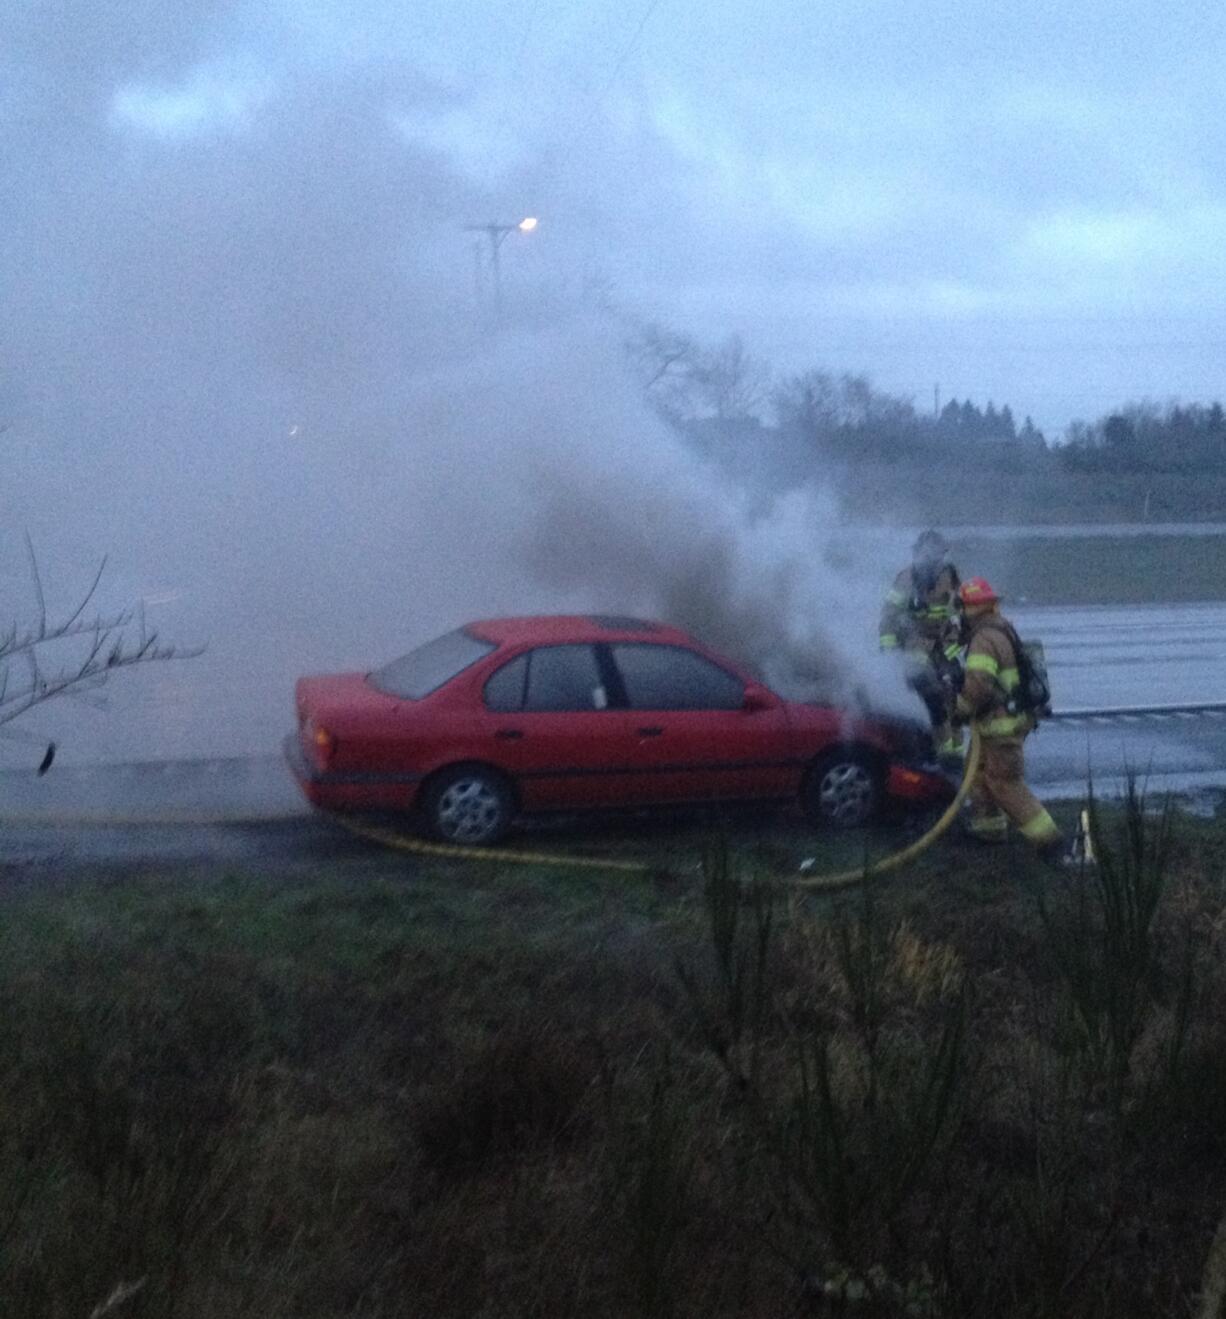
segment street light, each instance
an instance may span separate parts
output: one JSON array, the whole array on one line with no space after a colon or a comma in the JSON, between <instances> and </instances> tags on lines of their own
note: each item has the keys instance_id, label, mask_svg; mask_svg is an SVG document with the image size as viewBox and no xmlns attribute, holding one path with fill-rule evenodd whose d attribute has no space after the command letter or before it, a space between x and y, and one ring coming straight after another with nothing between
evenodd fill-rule
<instances>
[{"instance_id":1,"label":"street light","mask_svg":"<svg viewBox=\"0 0 1226 1319\"><path fill-rule=\"evenodd\" d=\"M485 233L489 239L490 244L494 291L495 313L500 316L502 303L499 251L502 243L508 235L514 232L531 233L538 227L538 218L529 216L514 224L502 224L494 223L465 225L465 230Z\"/></svg>"}]
</instances>

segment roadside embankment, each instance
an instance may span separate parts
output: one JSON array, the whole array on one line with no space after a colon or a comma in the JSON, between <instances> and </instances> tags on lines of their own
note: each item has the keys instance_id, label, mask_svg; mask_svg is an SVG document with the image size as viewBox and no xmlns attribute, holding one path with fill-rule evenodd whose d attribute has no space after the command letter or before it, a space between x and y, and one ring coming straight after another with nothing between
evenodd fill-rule
<instances>
[{"instance_id":1,"label":"roadside embankment","mask_svg":"<svg viewBox=\"0 0 1226 1319\"><path fill-rule=\"evenodd\" d=\"M1053 1313L1135 1319L1189 1312L1219 1216L1226 1173L1226 938L1221 885L1226 836L1221 824L1132 811L1107 822L1102 875L1052 876L1020 849L984 853L954 842L897 878L834 901L809 902L775 887L802 840L746 825L718 840L664 829L654 835L660 868L642 877L341 853L310 864L58 871L48 860L31 883L10 871L0 889L0 1068L0 1311L13 1314L88 1314L127 1287L131 1315L331 1317L416 1310L438 1316L839 1315L1022 1319Z\"/></svg>"}]
</instances>

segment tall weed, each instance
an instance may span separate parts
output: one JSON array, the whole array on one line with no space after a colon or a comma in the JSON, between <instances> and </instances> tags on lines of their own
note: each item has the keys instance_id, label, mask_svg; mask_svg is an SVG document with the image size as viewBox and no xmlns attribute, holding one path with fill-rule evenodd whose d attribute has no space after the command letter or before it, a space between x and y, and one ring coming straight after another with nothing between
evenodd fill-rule
<instances>
[{"instance_id":1,"label":"tall weed","mask_svg":"<svg viewBox=\"0 0 1226 1319\"><path fill-rule=\"evenodd\" d=\"M677 1298L676 1259L688 1216L697 1158L690 1100L680 1087L667 1050L652 1064L645 1104L637 1105L631 1095L613 1117L607 1183L620 1232L626 1275L630 1283L635 1311L645 1319L661 1319L673 1313Z\"/></svg>"},{"instance_id":2,"label":"tall weed","mask_svg":"<svg viewBox=\"0 0 1226 1319\"><path fill-rule=\"evenodd\" d=\"M781 1172L792 1188L791 1208L800 1210L801 1219L822 1228L843 1262L866 1266L876 1258L888 1230L914 1194L935 1153L956 1127L962 1088L966 1080L965 1053L967 997L964 989L947 1011L933 1040L893 1035L872 1065L843 1039L834 1039L822 1032L798 1033L795 1042L797 1086L784 1110L773 1142Z\"/></svg>"},{"instance_id":3,"label":"tall weed","mask_svg":"<svg viewBox=\"0 0 1226 1319\"><path fill-rule=\"evenodd\" d=\"M710 971L705 975L679 960L676 969L705 1040L740 1090L751 1090L758 1084L766 1031L774 1009L773 996L775 970L771 953L775 931L775 896L773 888L756 874L743 884L731 861L726 838L707 843L703 855L703 895L712 957Z\"/></svg>"},{"instance_id":4,"label":"tall weed","mask_svg":"<svg viewBox=\"0 0 1226 1319\"><path fill-rule=\"evenodd\" d=\"M960 975L926 954L905 925L887 925L869 884L854 909L840 908L830 922L818 922L803 907L795 909L787 941L775 940L773 896L758 882L740 883L724 847L710 848L703 873L714 971L706 986L694 973L679 967L705 1041L733 1079L740 1102L742 1156L770 1164L765 1176L788 1232L808 1254L823 1239L839 1261L864 1268L873 1263L891 1225L914 1195L935 1153L954 1126L966 1075L967 990ZM939 982L945 991L921 1013L916 1006Z\"/></svg>"},{"instance_id":5,"label":"tall weed","mask_svg":"<svg viewBox=\"0 0 1226 1319\"><path fill-rule=\"evenodd\" d=\"M145 958L118 977L93 955L69 950L60 963L8 989L13 1010L20 1015L22 1043L15 1087L0 1115L0 1144L24 1131L26 1155L16 1203L8 1206L7 1251L11 1266L0 1272L0 1312L86 1312L136 1277L148 1283L122 1302L125 1315L173 1315L192 1259L225 1218L224 1201L242 1162L241 1116L248 1045L242 997L196 970ZM28 1192L34 1184L46 1189L46 1197Z\"/></svg>"},{"instance_id":6,"label":"tall weed","mask_svg":"<svg viewBox=\"0 0 1226 1319\"><path fill-rule=\"evenodd\" d=\"M1173 812L1168 798L1155 818L1147 809L1146 798L1131 774L1127 782L1120 825L1114 836L1109 835L1091 785L1088 812L1098 865L1085 867L1072 881L1072 890L1056 903L1040 888L1036 896L1047 947L1063 985L1074 1046L1087 1058L1092 1074L1104 1081L1112 1109L1118 1113L1125 1100L1133 1053L1151 1007L1154 964L1154 922L1167 886L1173 836Z\"/></svg>"}]
</instances>

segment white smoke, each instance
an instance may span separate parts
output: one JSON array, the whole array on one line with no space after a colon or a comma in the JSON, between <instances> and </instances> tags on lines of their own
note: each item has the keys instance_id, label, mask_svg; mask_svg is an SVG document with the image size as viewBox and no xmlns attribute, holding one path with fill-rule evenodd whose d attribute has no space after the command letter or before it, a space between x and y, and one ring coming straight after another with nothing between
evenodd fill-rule
<instances>
[{"instance_id":1,"label":"white smoke","mask_svg":"<svg viewBox=\"0 0 1226 1319\"><path fill-rule=\"evenodd\" d=\"M557 293L531 307L511 280L504 331L491 341L472 307L463 224L494 205L429 151L407 145L392 112L434 94L410 67L286 73L220 125L179 136L132 131L132 79L151 69L194 67L197 42L178 24L148 27L130 48L114 14L99 48L114 59L90 62L64 26L60 47L28 28L25 62L12 78L7 146L17 184L0 196L0 218L11 252L0 341L0 417L6 480L0 534L5 619L33 608L22 535L33 535L53 616L72 607L103 552L112 564L97 604L105 608L147 598L149 622L177 641L209 645L202 659L119 675L107 690L108 711L72 704L41 710L30 722L62 741L65 761L271 752L290 721L292 681L301 672L374 665L476 616L577 610L630 611L676 621L797 692L842 692L867 681L889 704L916 711L891 671L875 672L876 610L894 563L855 552L828 497L793 492L762 514L753 498L754 454L746 452L744 486L730 486L652 414L625 371L616 325Z\"/></svg>"}]
</instances>

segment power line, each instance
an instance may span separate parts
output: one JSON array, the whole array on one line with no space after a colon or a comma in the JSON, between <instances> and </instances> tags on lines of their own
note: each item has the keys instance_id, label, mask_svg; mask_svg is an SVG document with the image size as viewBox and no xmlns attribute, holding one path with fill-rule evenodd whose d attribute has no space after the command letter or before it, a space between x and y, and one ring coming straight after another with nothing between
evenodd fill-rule
<instances>
[{"instance_id":1,"label":"power line","mask_svg":"<svg viewBox=\"0 0 1226 1319\"><path fill-rule=\"evenodd\" d=\"M595 100L598 107L612 89L639 40L643 32L662 0L649 0L649 4L643 14L629 41L615 62L613 69L605 86Z\"/></svg>"},{"instance_id":2,"label":"power line","mask_svg":"<svg viewBox=\"0 0 1226 1319\"><path fill-rule=\"evenodd\" d=\"M562 139L561 148L568 149L593 126L601 110L605 99L615 85L648 23L663 0L650 0L637 24L632 35L614 62L613 67L602 89L591 98L588 114Z\"/></svg>"}]
</instances>

